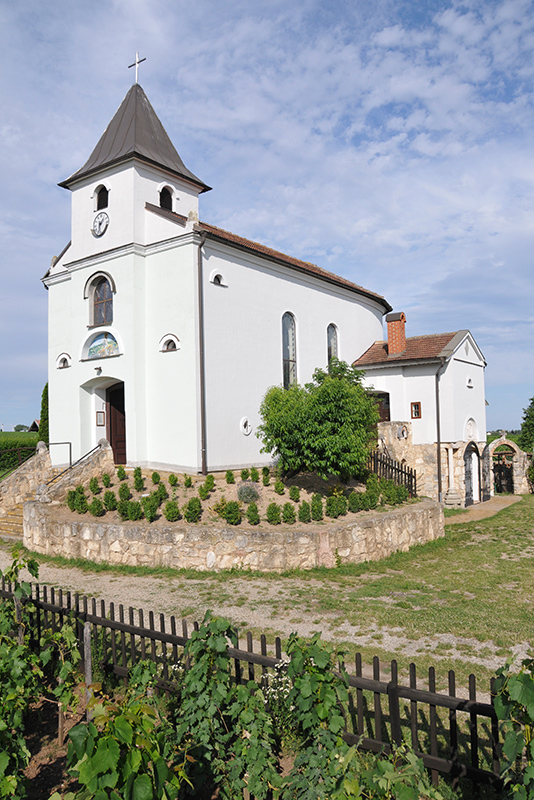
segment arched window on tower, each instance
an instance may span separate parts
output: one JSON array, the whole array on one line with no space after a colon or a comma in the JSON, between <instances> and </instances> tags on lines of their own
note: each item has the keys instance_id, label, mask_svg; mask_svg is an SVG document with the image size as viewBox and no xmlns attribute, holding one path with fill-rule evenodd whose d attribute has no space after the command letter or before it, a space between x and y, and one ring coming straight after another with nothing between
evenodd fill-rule
<instances>
[{"instance_id":1,"label":"arched window on tower","mask_svg":"<svg viewBox=\"0 0 534 800\"><path fill-rule=\"evenodd\" d=\"M93 325L111 325L113 321L113 296L111 287L109 282L106 278L102 278L94 285L93 298Z\"/></svg>"},{"instance_id":2,"label":"arched window on tower","mask_svg":"<svg viewBox=\"0 0 534 800\"><path fill-rule=\"evenodd\" d=\"M160 207L167 210L172 211L172 193L168 187L163 187L160 192Z\"/></svg>"},{"instance_id":3,"label":"arched window on tower","mask_svg":"<svg viewBox=\"0 0 534 800\"><path fill-rule=\"evenodd\" d=\"M108 189L103 186L98 190L97 197L97 210L104 209L108 207Z\"/></svg>"},{"instance_id":4,"label":"arched window on tower","mask_svg":"<svg viewBox=\"0 0 534 800\"><path fill-rule=\"evenodd\" d=\"M283 360L283 384L285 389L297 383L296 354L296 338L295 319L291 313L287 312L282 316L282 338Z\"/></svg>"},{"instance_id":5,"label":"arched window on tower","mask_svg":"<svg viewBox=\"0 0 534 800\"><path fill-rule=\"evenodd\" d=\"M329 324L327 328L327 363L330 364L331 360L338 357L338 344L337 329L334 324Z\"/></svg>"}]
</instances>

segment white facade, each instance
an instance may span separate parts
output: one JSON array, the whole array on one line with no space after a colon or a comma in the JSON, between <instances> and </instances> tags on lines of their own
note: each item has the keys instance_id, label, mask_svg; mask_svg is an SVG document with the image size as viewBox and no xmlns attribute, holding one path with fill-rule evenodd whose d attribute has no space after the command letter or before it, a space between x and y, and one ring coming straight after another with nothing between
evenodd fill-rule
<instances>
[{"instance_id":1,"label":"white facade","mask_svg":"<svg viewBox=\"0 0 534 800\"><path fill-rule=\"evenodd\" d=\"M261 443L255 434L259 420L259 405L268 386L282 384L282 315L292 313L296 328L296 366L298 383L309 381L315 368L327 366L327 326L336 325L339 359L351 361L355 352L364 352L382 333L382 315L391 308L383 298L312 266L198 222L198 196L208 188L177 162L168 148L157 165L149 144L147 156L134 141L129 150L124 131L122 151L103 157L107 138L119 141L125 115L143 113L151 124L153 112L139 86L132 89L86 165L63 184L72 191L72 242L53 264L43 280L49 291L49 392L50 442L71 442L74 461L89 451L103 438L114 439L111 417L118 412L125 427L125 452L115 460L163 469L194 472L270 463L269 454L260 454ZM104 279L111 289L112 319L105 324L95 324L95 287ZM67 445L53 445L51 452L55 464L67 462ZM93 340L105 334L109 352L95 355ZM124 390L124 414L109 393ZM162 189L171 195L171 208L161 207ZM92 226L100 214L105 214L104 232ZM99 206L99 190L107 190L105 205Z\"/></svg>"},{"instance_id":2,"label":"white facade","mask_svg":"<svg viewBox=\"0 0 534 800\"><path fill-rule=\"evenodd\" d=\"M442 365L437 358L425 363L397 361L391 364L382 364L366 368L364 385L389 394L390 406L390 420L395 421L411 421L413 444L430 444L438 441L437 419L436 376L439 370L438 382L440 426L440 437L442 442L469 441L486 441L486 419L484 375L485 361L471 334L467 331L463 331L455 344L454 351ZM413 417L411 405L416 403L420 406L420 417Z\"/></svg>"}]
</instances>

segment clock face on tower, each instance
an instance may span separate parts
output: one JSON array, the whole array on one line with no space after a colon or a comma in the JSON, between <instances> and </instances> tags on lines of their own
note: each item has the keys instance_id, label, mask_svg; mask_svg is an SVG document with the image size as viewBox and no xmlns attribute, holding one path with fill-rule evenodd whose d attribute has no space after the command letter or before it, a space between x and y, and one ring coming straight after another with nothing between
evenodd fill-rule
<instances>
[{"instance_id":1,"label":"clock face on tower","mask_svg":"<svg viewBox=\"0 0 534 800\"><path fill-rule=\"evenodd\" d=\"M108 227L109 223L109 215L105 212L100 212L95 216L93 223L92 231L94 236L99 237L103 235L106 231Z\"/></svg>"}]
</instances>

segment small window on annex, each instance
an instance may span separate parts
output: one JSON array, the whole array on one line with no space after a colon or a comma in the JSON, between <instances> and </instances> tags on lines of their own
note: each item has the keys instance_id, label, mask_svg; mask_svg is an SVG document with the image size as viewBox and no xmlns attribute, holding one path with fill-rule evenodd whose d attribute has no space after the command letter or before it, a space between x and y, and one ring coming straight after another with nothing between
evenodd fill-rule
<instances>
[{"instance_id":1,"label":"small window on annex","mask_svg":"<svg viewBox=\"0 0 534 800\"><path fill-rule=\"evenodd\" d=\"M420 402L412 402L411 405L411 418L414 419L420 419L422 415L421 404Z\"/></svg>"},{"instance_id":2,"label":"small window on annex","mask_svg":"<svg viewBox=\"0 0 534 800\"><path fill-rule=\"evenodd\" d=\"M101 186L97 193L97 210L104 209L108 207L108 190L105 186Z\"/></svg>"},{"instance_id":3,"label":"small window on annex","mask_svg":"<svg viewBox=\"0 0 534 800\"><path fill-rule=\"evenodd\" d=\"M338 344L337 329L334 324L329 324L327 330L327 362L329 365L332 358L338 358Z\"/></svg>"},{"instance_id":4,"label":"small window on annex","mask_svg":"<svg viewBox=\"0 0 534 800\"><path fill-rule=\"evenodd\" d=\"M172 194L170 189L166 187L163 187L160 192L160 208L172 211Z\"/></svg>"},{"instance_id":5,"label":"small window on annex","mask_svg":"<svg viewBox=\"0 0 534 800\"><path fill-rule=\"evenodd\" d=\"M113 295L110 283L106 278L102 278L94 285L93 298L93 325L111 325L113 321Z\"/></svg>"},{"instance_id":6,"label":"small window on annex","mask_svg":"<svg viewBox=\"0 0 534 800\"><path fill-rule=\"evenodd\" d=\"M296 336L295 319L291 313L287 312L282 316L282 339L283 361L283 385L286 389L297 383L296 354Z\"/></svg>"}]
</instances>

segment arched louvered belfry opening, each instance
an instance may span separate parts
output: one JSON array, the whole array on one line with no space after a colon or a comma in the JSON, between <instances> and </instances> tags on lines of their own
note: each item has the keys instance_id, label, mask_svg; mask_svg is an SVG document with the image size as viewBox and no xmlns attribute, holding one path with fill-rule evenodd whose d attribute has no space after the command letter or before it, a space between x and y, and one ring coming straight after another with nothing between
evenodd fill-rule
<instances>
[{"instance_id":1,"label":"arched louvered belfry opening","mask_svg":"<svg viewBox=\"0 0 534 800\"><path fill-rule=\"evenodd\" d=\"M97 210L104 209L108 207L109 197L108 189L104 186L99 188L97 195Z\"/></svg>"}]
</instances>

